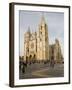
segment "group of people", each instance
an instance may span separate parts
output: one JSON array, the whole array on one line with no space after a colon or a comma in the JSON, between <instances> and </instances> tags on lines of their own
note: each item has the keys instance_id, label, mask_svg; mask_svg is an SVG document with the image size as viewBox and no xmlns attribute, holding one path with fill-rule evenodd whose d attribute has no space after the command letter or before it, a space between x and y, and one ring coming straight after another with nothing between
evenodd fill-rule
<instances>
[{"instance_id":1,"label":"group of people","mask_svg":"<svg viewBox=\"0 0 72 90\"><path fill-rule=\"evenodd\" d=\"M27 62L20 61L19 64L19 66L20 72L25 73L26 68L27 66ZM47 63L50 63L50 67L54 68L55 62L53 59L51 60L49 60L51 61Z\"/></svg>"},{"instance_id":2,"label":"group of people","mask_svg":"<svg viewBox=\"0 0 72 90\"><path fill-rule=\"evenodd\" d=\"M19 64L19 68L20 72L25 73L25 68L27 67L27 63L26 63L22 61L20 61Z\"/></svg>"}]
</instances>

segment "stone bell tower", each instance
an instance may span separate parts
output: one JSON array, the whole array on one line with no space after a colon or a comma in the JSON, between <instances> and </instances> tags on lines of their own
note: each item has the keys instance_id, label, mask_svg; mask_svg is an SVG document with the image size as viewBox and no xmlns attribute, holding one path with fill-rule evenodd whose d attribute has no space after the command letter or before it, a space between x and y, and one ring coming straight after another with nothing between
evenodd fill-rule
<instances>
[{"instance_id":1,"label":"stone bell tower","mask_svg":"<svg viewBox=\"0 0 72 90\"><path fill-rule=\"evenodd\" d=\"M42 15L40 25L39 23L39 28L37 34L37 53L38 59L43 60L49 60L49 44L48 31L48 27L45 20L44 15Z\"/></svg>"},{"instance_id":2,"label":"stone bell tower","mask_svg":"<svg viewBox=\"0 0 72 90\"><path fill-rule=\"evenodd\" d=\"M28 27L28 31L25 33L24 38L24 60L29 60L29 46L30 34L30 27Z\"/></svg>"}]
</instances>

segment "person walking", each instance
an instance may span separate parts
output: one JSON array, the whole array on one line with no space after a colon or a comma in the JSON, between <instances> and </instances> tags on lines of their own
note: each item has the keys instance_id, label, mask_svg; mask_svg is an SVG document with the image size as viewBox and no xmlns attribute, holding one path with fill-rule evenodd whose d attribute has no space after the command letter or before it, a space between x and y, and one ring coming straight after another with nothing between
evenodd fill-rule
<instances>
[{"instance_id":1,"label":"person walking","mask_svg":"<svg viewBox=\"0 0 72 90\"><path fill-rule=\"evenodd\" d=\"M54 68L55 62L53 59L50 61L50 67Z\"/></svg>"}]
</instances>

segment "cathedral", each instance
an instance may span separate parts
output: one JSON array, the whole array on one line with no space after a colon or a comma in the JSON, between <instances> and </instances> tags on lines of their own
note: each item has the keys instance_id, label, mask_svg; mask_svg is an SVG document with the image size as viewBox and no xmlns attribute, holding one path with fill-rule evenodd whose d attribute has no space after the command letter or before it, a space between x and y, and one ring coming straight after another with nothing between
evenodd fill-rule
<instances>
[{"instance_id":1,"label":"cathedral","mask_svg":"<svg viewBox=\"0 0 72 90\"><path fill-rule=\"evenodd\" d=\"M48 26L45 20L44 15L43 17L42 15L41 20L39 24L38 29L36 32L31 32L30 28L28 26L28 29L26 33L25 31L24 38L24 60L28 62L35 61L33 60L38 61L46 61L55 60L56 62L60 62L64 59L63 58L61 50L60 44L58 39L55 40L55 44L50 45L49 42L49 38L48 33L49 35L48 30Z\"/></svg>"}]
</instances>

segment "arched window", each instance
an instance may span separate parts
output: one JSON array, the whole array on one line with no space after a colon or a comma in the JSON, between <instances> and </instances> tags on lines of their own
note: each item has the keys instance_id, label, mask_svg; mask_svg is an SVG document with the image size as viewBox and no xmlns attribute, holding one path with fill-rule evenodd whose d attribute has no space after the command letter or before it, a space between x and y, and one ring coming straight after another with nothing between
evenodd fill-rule
<instances>
[{"instance_id":1,"label":"arched window","mask_svg":"<svg viewBox=\"0 0 72 90\"><path fill-rule=\"evenodd\" d=\"M45 30L46 28L46 23L45 25Z\"/></svg>"},{"instance_id":2,"label":"arched window","mask_svg":"<svg viewBox=\"0 0 72 90\"><path fill-rule=\"evenodd\" d=\"M54 56L51 56L51 60L55 59L54 58Z\"/></svg>"},{"instance_id":3,"label":"arched window","mask_svg":"<svg viewBox=\"0 0 72 90\"><path fill-rule=\"evenodd\" d=\"M36 55L34 53L33 59L36 60Z\"/></svg>"},{"instance_id":4,"label":"arched window","mask_svg":"<svg viewBox=\"0 0 72 90\"><path fill-rule=\"evenodd\" d=\"M41 26L41 31L42 29L42 24Z\"/></svg>"},{"instance_id":5,"label":"arched window","mask_svg":"<svg viewBox=\"0 0 72 90\"><path fill-rule=\"evenodd\" d=\"M28 56L26 56L26 60L28 61Z\"/></svg>"},{"instance_id":6,"label":"arched window","mask_svg":"<svg viewBox=\"0 0 72 90\"><path fill-rule=\"evenodd\" d=\"M29 57L30 61L32 59L32 55L30 55Z\"/></svg>"}]
</instances>

